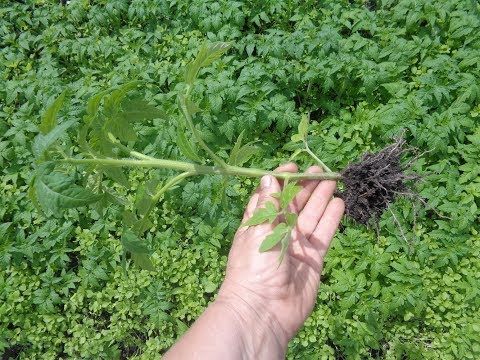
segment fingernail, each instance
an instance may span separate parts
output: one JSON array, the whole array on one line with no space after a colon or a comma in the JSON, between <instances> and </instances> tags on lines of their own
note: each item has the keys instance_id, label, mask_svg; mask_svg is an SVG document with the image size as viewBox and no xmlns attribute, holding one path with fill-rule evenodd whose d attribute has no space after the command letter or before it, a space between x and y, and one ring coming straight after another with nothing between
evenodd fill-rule
<instances>
[{"instance_id":1,"label":"fingernail","mask_svg":"<svg viewBox=\"0 0 480 360\"><path fill-rule=\"evenodd\" d=\"M261 180L261 186L262 188L266 188L270 186L272 182L271 176L267 175L265 176L263 176Z\"/></svg>"}]
</instances>

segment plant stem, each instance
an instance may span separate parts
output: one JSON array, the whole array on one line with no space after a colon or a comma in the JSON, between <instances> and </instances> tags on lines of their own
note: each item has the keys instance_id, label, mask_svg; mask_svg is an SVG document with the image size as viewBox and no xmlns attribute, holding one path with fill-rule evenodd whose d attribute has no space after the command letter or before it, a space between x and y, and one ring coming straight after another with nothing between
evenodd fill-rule
<instances>
[{"instance_id":1,"label":"plant stem","mask_svg":"<svg viewBox=\"0 0 480 360\"><path fill-rule=\"evenodd\" d=\"M304 140L305 150L311 157L315 159L326 172L332 172L330 168L321 160L311 151L306 140Z\"/></svg>"},{"instance_id":2,"label":"plant stem","mask_svg":"<svg viewBox=\"0 0 480 360\"><path fill-rule=\"evenodd\" d=\"M219 156L215 154L215 152L211 150L201 137L194 125L190 114L185 101L189 99L188 98L190 91L187 91L187 95L184 97L180 97L179 100L182 112L186 120L188 126L193 135L198 143L209 155L212 160L222 167L226 167L227 165Z\"/></svg>"},{"instance_id":3,"label":"plant stem","mask_svg":"<svg viewBox=\"0 0 480 360\"><path fill-rule=\"evenodd\" d=\"M275 172L267 170L252 168L247 168L228 165L222 166L208 166L179 161L152 158L146 159L118 159L106 158L84 159L66 158L68 159L57 160L62 163L67 163L77 165L96 165L119 166L136 167L159 168L172 169L187 172L192 175L213 175L234 176L257 177L261 177L265 175L270 175L280 179L300 180L304 179L317 180L342 180L341 174L333 172L315 173L310 174L304 173Z\"/></svg>"},{"instance_id":4,"label":"plant stem","mask_svg":"<svg viewBox=\"0 0 480 360\"><path fill-rule=\"evenodd\" d=\"M162 186L152 198L149 207L143 215L142 219L139 223L137 231L140 236L145 229L144 228L147 222L148 217L153 209L164 193L170 189L170 188L183 180L189 176L195 175L189 172L188 172L184 172L172 178L163 186Z\"/></svg>"}]
</instances>

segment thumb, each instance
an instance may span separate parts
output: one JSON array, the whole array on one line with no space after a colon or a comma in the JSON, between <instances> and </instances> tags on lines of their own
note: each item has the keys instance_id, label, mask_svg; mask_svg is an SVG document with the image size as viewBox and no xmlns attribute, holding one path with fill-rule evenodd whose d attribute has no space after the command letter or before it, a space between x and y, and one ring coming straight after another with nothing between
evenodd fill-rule
<instances>
[{"instance_id":1,"label":"thumb","mask_svg":"<svg viewBox=\"0 0 480 360\"><path fill-rule=\"evenodd\" d=\"M261 178L259 195L256 208L260 208L265 207L266 202L272 202L278 210L279 207L279 203L277 198L272 197L272 194L281 192L281 188L279 183L276 178L270 175L266 175Z\"/></svg>"}]
</instances>

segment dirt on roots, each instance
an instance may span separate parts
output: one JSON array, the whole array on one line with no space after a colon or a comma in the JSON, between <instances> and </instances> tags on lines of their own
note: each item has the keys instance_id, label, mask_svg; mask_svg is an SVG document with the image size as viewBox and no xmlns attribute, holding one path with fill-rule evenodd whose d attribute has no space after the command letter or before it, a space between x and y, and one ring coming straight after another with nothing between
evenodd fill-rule
<instances>
[{"instance_id":1,"label":"dirt on roots","mask_svg":"<svg viewBox=\"0 0 480 360\"><path fill-rule=\"evenodd\" d=\"M376 221L380 216L397 197L402 196L410 198L418 198L418 194L412 189L413 183L421 179L419 175L407 172L412 163L417 160L418 156L414 158L405 164L400 163L403 154L417 150L412 148L405 148L406 141L400 135L394 143L375 153L367 153L358 162L349 164L341 173L343 177L344 190L336 195L344 199L346 210L346 215L358 222L365 225Z\"/></svg>"}]
</instances>

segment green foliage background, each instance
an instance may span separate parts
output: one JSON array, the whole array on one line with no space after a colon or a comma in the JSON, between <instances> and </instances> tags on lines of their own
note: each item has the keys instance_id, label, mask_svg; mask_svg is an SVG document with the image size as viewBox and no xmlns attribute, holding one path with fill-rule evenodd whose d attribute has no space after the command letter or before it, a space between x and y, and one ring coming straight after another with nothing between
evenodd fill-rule
<instances>
[{"instance_id":1,"label":"green foliage background","mask_svg":"<svg viewBox=\"0 0 480 360\"><path fill-rule=\"evenodd\" d=\"M40 0L20 2L5 1L0 9L0 354L5 358L151 358L165 351L205 308L222 280L230 243L254 181L229 179L227 206L221 207L221 177L196 178L169 192L154 214L147 238L157 271L151 272L131 268L124 275L120 261L121 207L110 207L103 218L92 211L69 210L61 220L47 219L37 212L27 197L33 162L31 144L44 110L63 90L68 90L67 107L60 112L60 122L83 116L85 99L106 88L135 79L145 80L145 97L175 119L175 95L182 78L184 65L195 55L203 41L233 41L234 48L205 71L194 95L204 110L196 121L206 141L222 153L244 129L246 141L261 139L262 155L250 161L257 167L271 168L287 160L296 146L289 142L303 111L312 111L313 134L308 140L314 150L331 168L338 170L367 151L380 149L405 127L409 144L427 152L414 166L424 177L417 190L437 212L398 200L393 209L415 251L410 252L389 212L381 219L379 232L345 221L329 253L316 309L289 347L288 359L479 359L480 243L478 212L480 197L480 4L473 0L268 1L193 0L73 1L67 6ZM160 157L182 158L175 146L175 131L168 121L160 120L140 125L136 149ZM129 172L130 190L116 189L131 202L152 178L166 173L149 174L136 170ZM306 158L297 161L306 167Z\"/></svg>"}]
</instances>

